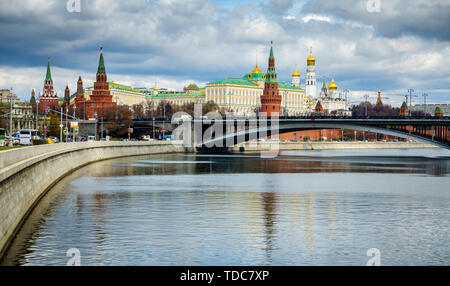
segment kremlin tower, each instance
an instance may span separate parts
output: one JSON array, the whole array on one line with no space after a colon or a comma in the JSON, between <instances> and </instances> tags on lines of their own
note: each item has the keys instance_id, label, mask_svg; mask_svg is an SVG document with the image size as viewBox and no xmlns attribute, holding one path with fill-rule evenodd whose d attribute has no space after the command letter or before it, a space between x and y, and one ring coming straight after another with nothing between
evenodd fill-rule
<instances>
[{"instance_id":1,"label":"kremlin tower","mask_svg":"<svg viewBox=\"0 0 450 286\"><path fill-rule=\"evenodd\" d=\"M114 106L115 104L112 99L112 95L110 94L109 85L107 81L107 76L105 68L103 55L101 46L100 56L96 78L96 82L94 82L94 88L90 97L90 100L86 102L86 108L88 118L95 118L95 117L99 119L104 117L104 110L109 107Z\"/></svg>"},{"instance_id":2,"label":"kremlin tower","mask_svg":"<svg viewBox=\"0 0 450 286\"><path fill-rule=\"evenodd\" d=\"M437 117L443 117L443 113L441 108L439 107L441 106L436 106L434 113L434 116Z\"/></svg>"},{"instance_id":3,"label":"kremlin tower","mask_svg":"<svg viewBox=\"0 0 450 286\"><path fill-rule=\"evenodd\" d=\"M48 62L46 76L44 83L44 88L43 93L39 98L39 113L44 114L46 111L48 107L50 110L57 108L58 108L58 99L57 94L55 94L53 86L53 81L51 76L50 67L50 58L48 58Z\"/></svg>"},{"instance_id":4,"label":"kremlin tower","mask_svg":"<svg viewBox=\"0 0 450 286\"><path fill-rule=\"evenodd\" d=\"M272 41L271 46L269 60L268 69L265 80L264 87L263 95L261 95L261 112L266 113L267 117L278 117L280 113L280 107L282 98L279 94L278 86L277 75L275 68L275 60L273 52Z\"/></svg>"},{"instance_id":5,"label":"kremlin tower","mask_svg":"<svg viewBox=\"0 0 450 286\"><path fill-rule=\"evenodd\" d=\"M68 86L68 84L67 84L65 89L64 100L64 104L65 108L68 108L70 104L70 90Z\"/></svg>"},{"instance_id":6,"label":"kremlin tower","mask_svg":"<svg viewBox=\"0 0 450 286\"><path fill-rule=\"evenodd\" d=\"M319 116L325 115L324 114L324 110L320 101L321 100L318 100L316 106L315 105L314 115Z\"/></svg>"},{"instance_id":7,"label":"kremlin tower","mask_svg":"<svg viewBox=\"0 0 450 286\"><path fill-rule=\"evenodd\" d=\"M403 101L402 105L401 105L399 114L402 116L407 116L409 115L409 111L407 105L405 101Z\"/></svg>"},{"instance_id":8,"label":"kremlin tower","mask_svg":"<svg viewBox=\"0 0 450 286\"><path fill-rule=\"evenodd\" d=\"M305 86L306 92L306 96L311 98L315 98L316 96L316 85L315 64L315 59L312 55L312 46L310 50L310 55L307 59L307 67L306 82Z\"/></svg>"}]
</instances>

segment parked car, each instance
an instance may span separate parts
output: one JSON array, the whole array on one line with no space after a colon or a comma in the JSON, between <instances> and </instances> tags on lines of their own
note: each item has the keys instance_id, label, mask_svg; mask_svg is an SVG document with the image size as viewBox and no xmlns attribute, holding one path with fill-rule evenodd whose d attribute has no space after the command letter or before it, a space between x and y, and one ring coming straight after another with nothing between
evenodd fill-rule
<instances>
[{"instance_id":1,"label":"parked car","mask_svg":"<svg viewBox=\"0 0 450 286\"><path fill-rule=\"evenodd\" d=\"M53 141L55 143L59 143L59 139L58 138L53 136L54 137L49 137L49 139Z\"/></svg>"}]
</instances>

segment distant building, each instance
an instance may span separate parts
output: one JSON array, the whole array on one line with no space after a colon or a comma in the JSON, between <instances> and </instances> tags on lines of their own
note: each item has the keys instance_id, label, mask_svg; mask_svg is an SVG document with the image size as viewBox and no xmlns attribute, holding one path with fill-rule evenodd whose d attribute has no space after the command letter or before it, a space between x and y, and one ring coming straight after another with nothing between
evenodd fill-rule
<instances>
[{"instance_id":1,"label":"distant building","mask_svg":"<svg viewBox=\"0 0 450 286\"><path fill-rule=\"evenodd\" d=\"M450 104L427 104L426 107L426 113L431 114L433 114L437 106L438 107L439 106L442 111L444 117L445 116L450 116ZM422 104L418 104L420 105L415 105L411 107L411 110L414 111L423 111L425 110L425 106Z\"/></svg>"},{"instance_id":2,"label":"distant building","mask_svg":"<svg viewBox=\"0 0 450 286\"><path fill-rule=\"evenodd\" d=\"M14 102L12 105L12 125L13 133L19 131L24 128L30 129L34 128L34 117L31 104L29 103L20 103ZM2 109L2 114L8 114L10 113L10 107L9 103L0 103L0 109ZM7 126L0 126L9 129L9 115L7 116L6 121Z\"/></svg>"},{"instance_id":3,"label":"distant building","mask_svg":"<svg viewBox=\"0 0 450 286\"><path fill-rule=\"evenodd\" d=\"M183 92L186 93L198 93L200 92L200 88L194 83L192 83L186 87L184 87Z\"/></svg>"},{"instance_id":4,"label":"distant building","mask_svg":"<svg viewBox=\"0 0 450 286\"><path fill-rule=\"evenodd\" d=\"M112 96L112 99L115 104L132 106L136 104L146 104L150 98L151 94L147 90L140 88L133 88L127 85L116 83L113 81L108 82L109 91ZM86 90L86 95L89 100L93 91L93 87L87 87Z\"/></svg>"},{"instance_id":5,"label":"distant building","mask_svg":"<svg viewBox=\"0 0 450 286\"><path fill-rule=\"evenodd\" d=\"M14 94L13 94L11 90L7 89L0 89L0 103L9 103L10 101L9 96L12 95L13 97L12 99L13 103L19 103L20 101L20 99Z\"/></svg>"}]
</instances>

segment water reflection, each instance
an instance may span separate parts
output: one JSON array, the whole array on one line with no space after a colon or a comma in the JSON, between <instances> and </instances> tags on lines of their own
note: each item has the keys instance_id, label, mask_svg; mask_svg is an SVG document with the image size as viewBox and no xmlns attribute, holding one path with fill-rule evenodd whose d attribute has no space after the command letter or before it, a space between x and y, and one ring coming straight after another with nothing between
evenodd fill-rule
<instances>
[{"instance_id":1,"label":"water reflection","mask_svg":"<svg viewBox=\"0 0 450 286\"><path fill-rule=\"evenodd\" d=\"M408 156L391 156L368 152L354 156L337 152L323 156L314 152L299 156L287 154L275 159L262 159L254 155L215 156L197 155L154 155L99 162L78 170L60 182L41 202L27 221L1 265L66 265L66 250L76 246L82 252L82 265L359 265L365 265L367 248L378 247L382 252L384 265L444 265L450 263L447 221L450 217L450 195L447 190L450 159L444 156L422 157L413 152L428 152L415 150Z\"/></svg>"}]
</instances>

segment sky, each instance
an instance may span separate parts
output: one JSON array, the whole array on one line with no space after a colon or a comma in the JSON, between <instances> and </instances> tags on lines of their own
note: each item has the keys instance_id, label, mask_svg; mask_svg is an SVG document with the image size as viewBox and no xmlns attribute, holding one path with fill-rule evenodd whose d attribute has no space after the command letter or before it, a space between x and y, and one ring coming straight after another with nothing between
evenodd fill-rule
<instances>
[{"instance_id":1,"label":"sky","mask_svg":"<svg viewBox=\"0 0 450 286\"><path fill-rule=\"evenodd\" d=\"M301 73L301 83L304 88L307 58L311 47L316 60L317 82L320 87L324 78L328 84L333 75L340 89L350 89L350 102L360 102L366 93L370 96L369 100L375 102L377 91L381 90L385 101L395 106L400 105L409 88L414 89L413 103L423 103L422 93L428 93L428 103L450 103L450 0L261 0L158 0L0 0L0 88L11 88L23 100L29 100L32 88L42 92L48 56L51 61L51 70L56 91L62 96L67 83L73 92L80 74L86 87L92 85L97 67L100 45L103 47L108 80L138 87L153 88L156 82L159 87L179 90L193 81L202 87L208 82L228 77L240 78L252 70L257 62L261 70L266 71L271 40L273 43L279 81L289 82L296 65ZM68 2L79 2L79 13L74 5L68 9Z\"/></svg>"}]
</instances>

